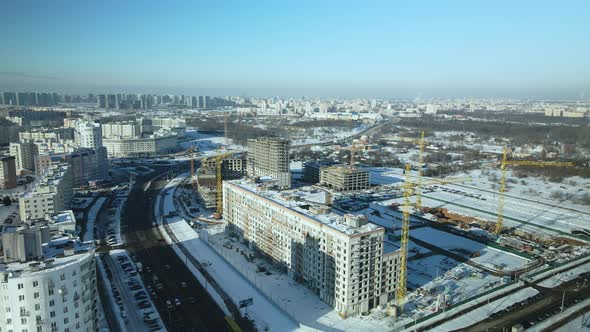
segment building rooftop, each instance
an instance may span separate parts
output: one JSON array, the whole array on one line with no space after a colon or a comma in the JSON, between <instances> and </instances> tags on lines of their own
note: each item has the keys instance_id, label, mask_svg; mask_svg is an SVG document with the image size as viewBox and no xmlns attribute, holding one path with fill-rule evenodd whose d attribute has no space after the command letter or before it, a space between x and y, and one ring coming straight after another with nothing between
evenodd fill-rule
<instances>
[{"instance_id":1,"label":"building rooftop","mask_svg":"<svg viewBox=\"0 0 590 332\"><path fill-rule=\"evenodd\" d=\"M282 206L294 212L304 215L313 220L345 234L349 236L375 231L384 228L366 221L366 217L362 216L344 215L333 212L330 206L320 203L322 196L318 194L322 191L314 187L303 187L295 189L278 191L274 190L270 190L267 186L257 184L246 180L240 179L241 180L224 181L253 193ZM356 219L360 218L365 220L360 222L359 226L354 226L347 220L351 219ZM324 201L327 199L325 195L332 195L324 192Z\"/></svg>"},{"instance_id":2,"label":"building rooftop","mask_svg":"<svg viewBox=\"0 0 590 332\"><path fill-rule=\"evenodd\" d=\"M56 233L48 243L44 243L42 247L43 255L43 259L23 262L0 263L0 283L4 278L23 277L58 269L77 262L89 256L94 254L94 246L91 241L85 242L80 242L79 238L73 235L64 233ZM16 232L19 227L9 227L4 231Z\"/></svg>"},{"instance_id":3,"label":"building rooftop","mask_svg":"<svg viewBox=\"0 0 590 332\"><path fill-rule=\"evenodd\" d=\"M30 197L34 194L43 194L52 193L46 189L52 186L57 186L67 171L69 166L67 163L61 163L59 164L53 164L49 167L44 170L42 175L22 194L22 197Z\"/></svg>"}]
</instances>

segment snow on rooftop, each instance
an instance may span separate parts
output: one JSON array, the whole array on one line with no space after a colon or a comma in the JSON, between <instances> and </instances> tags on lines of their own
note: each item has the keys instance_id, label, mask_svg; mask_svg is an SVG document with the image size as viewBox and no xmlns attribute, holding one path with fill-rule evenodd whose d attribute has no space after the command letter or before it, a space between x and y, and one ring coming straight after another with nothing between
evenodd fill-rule
<instances>
[{"instance_id":1,"label":"snow on rooftop","mask_svg":"<svg viewBox=\"0 0 590 332\"><path fill-rule=\"evenodd\" d=\"M227 182L253 193L282 206L292 211L306 216L314 220L330 227L340 232L350 235L373 231L382 227L371 223L367 223L359 227L354 227L345 223L344 219L341 215L331 212L328 206L314 202L313 199L318 199L317 191L312 187L303 187L290 190L278 191L265 189L245 180L232 180ZM312 207L316 207L315 212L312 212ZM306 199L310 194L311 200ZM326 212L321 212L324 207Z\"/></svg>"}]
</instances>

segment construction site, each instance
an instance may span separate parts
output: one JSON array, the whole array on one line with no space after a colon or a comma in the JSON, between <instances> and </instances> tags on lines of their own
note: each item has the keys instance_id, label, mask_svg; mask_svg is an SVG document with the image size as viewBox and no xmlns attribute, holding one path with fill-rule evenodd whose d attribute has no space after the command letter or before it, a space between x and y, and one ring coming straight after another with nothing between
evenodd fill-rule
<instances>
[{"instance_id":1,"label":"construction site","mask_svg":"<svg viewBox=\"0 0 590 332\"><path fill-rule=\"evenodd\" d=\"M435 314L460 307L464 303L500 292L494 299L506 297L516 301L529 301L544 290L523 288L522 279L532 283L559 285L574 281L590 269L590 211L578 205L557 203L546 199L513 194L520 184L510 179L513 168L533 167L554 168L575 167L572 162L519 160L510 149L504 148L496 161L488 164L489 172L497 172L498 184L485 183L476 172L443 178L426 177L422 174L426 142L423 132L419 139L398 139L416 145L417 158L403 168L365 167L355 159L355 153L371 153L366 142L355 141L349 147L351 160L346 165L327 160L317 160L304 163L300 180L289 179L289 189L284 177L289 171L289 146L287 141L266 138L249 141L253 152L247 155L222 152L203 160L192 178L194 189L198 194L206 215L214 210L211 220L220 219L227 228L224 232L212 231L210 241L224 248L237 247L255 273L266 271L283 273L300 282L340 314L333 316L328 309L324 318L315 321L332 325L339 316L372 330L379 326L400 328L427 322ZM375 261L377 269L390 260L393 264L391 276L381 276L391 288L383 289L384 294L358 307L339 298L333 275L304 272L306 247L310 242L322 244L325 236L300 224L298 213L345 234L348 229L375 227L383 231L381 255L394 255L395 259ZM486 319L498 308L474 315L470 324L462 323L461 328L468 327ZM293 228L304 231L301 239L287 230ZM232 187L231 197L224 197L222 186ZM336 250L321 249L325 257L336 255ZM308 312L300 310L300 321L308 320ZM572 273L558 281L551 279L563 273ZM266 204L265 199L278 207L276 212ZM526 328L540 322L521 322ZM294 212L294 219L278 221ZM350 221L353 216L361 217L362 222ZM281 283L284 293L291 287ZM292 286L294 298L299 286ZM303 247L291 246L301 240ZM442 321L429 325L424 327L436 327ZM272 215L267 224L263 219L268 215Z\"/></svg>"}]
</instances>

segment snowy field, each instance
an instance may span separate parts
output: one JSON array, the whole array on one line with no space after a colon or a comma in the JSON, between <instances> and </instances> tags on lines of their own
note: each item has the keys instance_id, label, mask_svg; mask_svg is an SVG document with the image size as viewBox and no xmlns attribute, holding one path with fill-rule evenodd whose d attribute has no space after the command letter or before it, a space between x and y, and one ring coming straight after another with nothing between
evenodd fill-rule
<instances>
[{"instance_id":1,"label":"snowy field","mask_svg":"<svg viewBox=\"0 0 590 332\"><path fill-rule=\"evenodd\" d=\"M201 133L194 129L188 129L187 127L186 135L188 139L183 141L179 143L183 149L187 149L191 147L196 147L196 151L204 156L209 156L216 155L220 147L224 146L230 150L244 150L245 147L238 145L232 143L231 139L227 139L222 135L207 134Z\"/></svg>"},{"instance_id":2,"label":"snowy field","mask_svg":"<svg viewBox=\"0 0 590 332\"><path fill-rule=\"evenodd\" d=\"M556 236L561 232L568 234L575 228L588 228L590 224L590 206L573 205L563 202L551 201L537 197L528 198L515 189L505 194L504 215L504 224L508 227L522 228L528 231ZM498 196L497 191L486 189L485 182L482 186L474 173L471 178L478 181L475 185L473 181L462 184L431 184L424 187L422 193L422 205L433 208L441 207L466 216L478 217L492 222L497 219L498 207ZM373 176L382 178L379 182L387 184L403 179L402 169L382 169L372 171ZM579 179L577 189L571 187L568 192L578 193L580 188L586 184ZM398 203L403 202L403 197L391 201ZM425 178L422 183L427 184L433 180ZM526 185L519 189L524 191ZM531 184L532 179L526 178ZM516 184L509 184L509 186L516 186ZM517 196L512 195L514 190ZM411 197L413 202L416 197Z\"/></svg>"},{"instance_id":3,"label":"snowy field","mask_svg":"<svg viewBox=\"0 0 590 332\"><path fill-rule=\"evenodd\" d=\"M525 178L527 185L519 183L508 183L508 191L505 196L504 214L506 226L521 228L531 232L543 233L554 236L563 233L569 234L574 228L588 228L590 224L590 206L562 202L545 198L551 191L551 188L578 195L588 191L586 187L590 187L590 180L577 178L563 182L576 183L576 185L544 183L541 179ZM496 220L499 205L497 191L485 177L480 177L482 171L473 171L467 175L473 180L464 183L436 184L434 179L423 178L422 205L430 208L441 207L453 212L468 216L478 217L492 222ZM404 178L403 169L394 169L381 168L370 170L372 178L376 178L378 184L393 184ZM450 178L464 178L467 174L459 174ZM400 197L392 202L401 203L404 199ZM416 172L411 172L414 182ZM535 194L526 194L532 189ZM560 186L567 189L559 189ZM541 191L547 194L541 195Z\"/></svg>"},{"instance_id":4,"label":"snowy field","mask_svg":"<svg viewBox=\"0 0 590 332\"><path fill-rule=\"evenodd\" d=\"M485 244L442 231L429 227L415 228L410 232L410 236L467 258L476 263L496 270L507 271L515 270L526 266L530 260L514 254L496 249L485 245ZM480 254L476 257L471 257L476 253Z\"/></svg>"},{"instance_id":5,"label":"snowy field","mask_svg":"<svg viewBox=\"0 0 590 332\"><path fill-rule=\"evenodd\" d=\"M533 288L528 287L507 296L499 299L477 308L462 315L433 328L431 331L449 331L463 329L474 324L486 319L491 314L502 310L513 304L534 296L540 293Z\"/></svg>"}]
</instances>

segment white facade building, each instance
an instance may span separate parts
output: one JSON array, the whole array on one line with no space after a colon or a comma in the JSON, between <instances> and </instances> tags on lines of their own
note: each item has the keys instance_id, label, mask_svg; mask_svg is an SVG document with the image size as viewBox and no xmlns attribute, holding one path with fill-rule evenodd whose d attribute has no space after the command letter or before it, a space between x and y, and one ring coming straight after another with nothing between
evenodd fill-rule
<instances>
[{"instance_id":1,"label":"white facade building","mask_svg":"<svg viewBox=\"0 0 590 332\"><path fill-rule=\"evenodd\" d=\"M24 241L23 233L34 234L35 230L30 225L4 226L3 233L12 235L2 238L4 248L13 244L13 239L19 242L42 241L42 255L35 260L24 261L7 261L5 256L4 263L0 263L0 331L50 331L71 332L78 331L95 332L98 326L97 305L97 290L94 249L91 243L81 243L71 235L58 234L49 239L45 238L50 234L39 235Z\"/></svg>"},{"instance_id":2,"label":"white facade building","mask_svg":"<svg viewBox=\"0 0 590 332\"><path fill-rule=\"evenodd\" d=\"M103 139L103 143L107 150L108 155L112 157L137 157L154 156L160 154L172 153L175 150L177 142L177 135L161 136L157 136L153 135L148 137L108 139Z\"/></svg>"},{"instance_id":3,"label":"white facade building","mask_svg":"<svg viewBox=\"0 0 590 332\"><path fill-rule=\"evenodd\" d=\"M21 221L44 218L48 215L56 213L56 212L69 209L73 196L73 175L70 166L66 163L54 164L44 170L42 174L33 184L30 188L19 197L19 208Z\"/></svg>"},{"instance_id":4,"label":"white facade building","mask_svg":"<svg viewBox=\"0 0 590 332\"><path fill-rule=\"evenodd\" d=\"M302 189L277 192L242 180L223 182L223 218L229 224L229 229L284 269L293 279L306 285L325 302L331 306L343 317L367 312L378 305L385 306L394 300L399 271L400 251L384 246L384 228L367 222L366 217L349 215L341 216L330 212L330 207L301 199Z\"/></svg>"}]
</instances>

